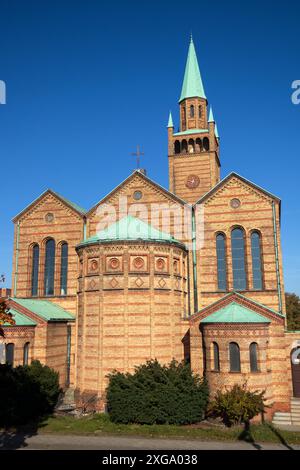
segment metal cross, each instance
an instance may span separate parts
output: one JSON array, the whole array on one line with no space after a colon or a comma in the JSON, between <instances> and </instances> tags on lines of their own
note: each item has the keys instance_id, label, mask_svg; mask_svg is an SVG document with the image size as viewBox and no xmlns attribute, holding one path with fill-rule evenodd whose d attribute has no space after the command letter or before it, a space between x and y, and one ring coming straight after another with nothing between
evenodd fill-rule
<instances>
[{"instance_id":1,"label":"metal cross","mask_svg":"<svg viewBox=\"0 0 300 470\"><path fill-rule=\"evenodd\" d=\"M137 169L141 168L140 167L140 156L143 156L144 154L144 153L140 151L140 147L141 146L137 145L137 151L131 154L132 156L136 156L137 158Z\"/></svg>"}]
</instances>

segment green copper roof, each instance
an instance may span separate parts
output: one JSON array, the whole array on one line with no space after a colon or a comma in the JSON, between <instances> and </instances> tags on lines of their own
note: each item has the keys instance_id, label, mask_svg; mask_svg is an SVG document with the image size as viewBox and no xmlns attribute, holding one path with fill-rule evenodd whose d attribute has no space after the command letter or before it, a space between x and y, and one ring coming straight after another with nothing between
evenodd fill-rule
<instances>
[{"instance_id":1,"label":"green copper roof","mask_svg":"<svg viewBox=\"0 0 300 470\"><path fill-rule=\"evenodd\" d=\"M169 234L156 229L148 223L143 222L143 221L132 216L129 215L125 217L107 227L96 235L80 243L80 246L102 241L121 240L136 240L159 241L180 243Z\"/></svg>"},{"instance_id":2,"label":"green copper roof","mask_svg":"<svg viewBox=\"0 0 300 470\"><path fill-rule=\"evenodd\" d=\"M74 203L66 198L57 193L58 192L52 191L55 194L61 199L66 202L66 203L72 207L77 211L83 214L85 214L87 211L83 208L75 203Z\"/></svg>"},{"instance_id":3,"label":"green copper roof","mask_svg":"<svg viewBox=\"0 0 300 470\"><path fill-rule=\"evenodd\" d=\"M11 325L7 323L3 325L7 327L12 326L12 327L17 326L36 326L37 324L36 322L25 315L21 313L14 309L10 308L9 311L12 315L12 316L15 321L15 325Z\"/></svg>"},{"instance_id":4,"label":"green copper roof","mask_svg":"<svg viewBox=\"0 0 300 470\"><path fill-rule=\"evenodd\" d=\"M235 302L233 302L228 305L215 312L207 317L200 322L202 323L270 323L270 320L259 314Z\"/></svg>"},{"instance_id":5,"label":"green copper roof","mask_svg":"<svg viewBox=\"0 0 300 470\"><path fill-rule=\"evenodd\" d=\"M180 132L175 133L172 135L177 136L187 135L194 134L203 133L207 133L210 131L207 129L188 129L188 130Z\"/></svg>"},{"instance_id":6,"label":"green copper roof","mask_svg":"<svg viewBox=\"0 0 300 470\"><path fill-rule=\"evenodd\" d=\"M209 117L208 122L215 122L213 114L212 107L210 107Z\"/></svg>"},{"instance_id":7,"label":"green copper roof","mask_svg":"<svg viewBox=\"0 0 300 470\"><path fill-rule=\"evenodd\" d=\"M172 116L172 114L170 110L169 116L168 123L167 127L169 128L173 128L174 126Z\"/></svg>"},{"instance_id":8,"label":"green copper roof","mask_svg":"<svg viewBox=\"0 0 300 470\"><path fill-rule=\"evenodd\" d=\"M45 300L30 299L18 298L11 298L14 302L27 309L43 319L47 321L64 321L68 320L70 321L75 320L75 316L61 307L49 301Z\"/></svg>"},{"instance_id":9,"label":"green copper roof","mask_svg":"<svg viewBox=\"0 0 300 470\"><path fill-rule=\"evenodd\" d=\"M193 97L197 97L206 98L202 81L195 49L192 37L191 37L186 65L184 79L181 94L179 101L180 102L184 99Z\"/></svg>"}]
</instances>

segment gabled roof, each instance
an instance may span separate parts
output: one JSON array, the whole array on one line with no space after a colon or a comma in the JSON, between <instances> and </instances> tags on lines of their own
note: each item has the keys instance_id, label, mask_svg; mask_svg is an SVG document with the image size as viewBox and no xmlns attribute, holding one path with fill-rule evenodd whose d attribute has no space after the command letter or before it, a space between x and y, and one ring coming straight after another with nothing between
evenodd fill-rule
<instances>
[{"instance_id":1,"label":"gabled roof","mask_svg":"<svg viewBox=\"0 0 300 470\"><path fill-rule=\"evenodd\" d=\"M13 305L12 309L17 311L17 306L21 306L47 322L52 321L75 321L75 316L71 313L59 306L49 301L45 300L41 300L29 298L18 298L14 297L10 298L16 306Z\"/></svg>"},{"instance_id":2,"label":"gabled roof","mask_svg":"<svg viewBox=\"0 0 300 470\"><path fill-rule=\"evenodd\" d=\"M235 177L239 179L246 184L250 185L251 186L258 191L263 193L272 199L277 200L280 204L281 200L278 197L257 185L249 180L234 172L232 172L224 178L216 185L209 191L202 196L194 205L199 204L203 202L210 197L219 189L225 184L232 178Z\"/></svg>"},{"instance_id":3,"label":"gabled roof","mask_svg":"<svg viewBox=\"0 0 300 470\"><path fill-rule=\"evenodd\" d=\"M86 213L86 210L74 203L65 198L54 191L50 189L45 190L40 196L33 201L20 212L13 218L13 222L15 222L25 213L32 207L37 203L43 199L47 194L50 194L58 199L66 205L82 216Z\"/></svg>"},{"instance_id":4,"label":"gabled roof","mask_svg":"<svg viewBox=\"0 0 300 470\"><path fill-rule=\"evenodd\" d=\"M269 320L277 322L284 322L284 315L258 302L235 291L232 291L216 301L192 315L189 320L192 323L199 320L201 323L270 323Z\"/></svg>"},{"instance_id":5,"label":"gabled roof","mask_svg":"<svg viewBox=\"0 0 300 470\"><path fill-rule=\"evenodd\" d=\"M228 305L220 309L204 318L201 323L270 323L270 320L263 316L235 302L233 302Z\"/></svg>"},{"instance_id":6,"label":"gabled roof","mask_svg":"<svg viewBox=\"0 0 300 470\"><path fill-rule=\"evenodd\" d=\"M128 215L114 223L113 223L97 234L81 242L78 246L83 246L92 244L103 241L124 240L124 241L137 240L161 242L165 242L174 243L182 245L182 243L176 240L174 237L167 233L159 230L155 228L151 225L135 217Z\"/></svg>"},{"instance_id":7,"label":"gabled roof","mask_svg":"<svg viewBox=\"0 0 300 470\"><path fill-rule=\"evenodd\" d=\"M206 98L203 85L199 67L196 53L192 37L191 37L185 71L181 94L179 102L187 98L195 97Z\"/></svg>"},{"instance_id":8,"label":"gabled roof","mask_svg":"<svg viewBox=\"0 0 300 470\"><path fill-rule=\"evenodd\" d=\"M101 204L102 204L108 199L114 195L121 187L127 183L137 175L142 179L155 187L164 193L166 196L183 205L187 204L185 201L155 182L143 173L140 170L136 169L124 180L105 196L89 210L86 214L88 216Z\"/></svg>"},{"instance_id":9,"label":"gabled roof","mask_svg":"<svg viewBox=\"0 0 300 470\"><path fill-rule=\"evenodd\" d=\"M15 320L15 324L13 325L11 325L7 323L4 324L5 327L9 327L12 326L12 327L17 326L36 326L37 324L35 321L26 315L17 311L16 309L10 308L9 311L12 315L13 320Z\"/></svg>"}]
</instances>

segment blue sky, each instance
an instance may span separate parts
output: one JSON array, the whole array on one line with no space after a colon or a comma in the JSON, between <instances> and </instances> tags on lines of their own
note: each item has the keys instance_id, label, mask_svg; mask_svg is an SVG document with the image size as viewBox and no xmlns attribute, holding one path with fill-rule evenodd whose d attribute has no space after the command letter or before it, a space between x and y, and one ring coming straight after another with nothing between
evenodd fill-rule
<instances>
[{"instance_id":1,"label":"blue sky","mask_svg":"<svg viewBox=\"0 0 300 470\"><path fill-rule=\"evenodd\" d=\"M192 30L207 98L214 109L221 139L222 177L233 170L282 198L282 239L286 290L300 293L300 254L298 236L300 225L299 195L300 145L300 106L291 104L292 82L300 78L300 52L299 29L300 3L292 0L284 3L271 1L213 1L139 0L106 2L99 0L42 0L0 0L0 78L7 84L7 105L0 105L0 141L2 202L0 216L0 273L6 273L8 287L10 283L13 240L12 217L49 187L86 208L90 207L131 173L135 165L131 153L139 143L145 153L142 165L147 168L148 175L164 186L168 187L166 126L169 109L173 112L174 122L178 124L178 100L182 82L190 34Z\"/></svg>"}]
</instances>

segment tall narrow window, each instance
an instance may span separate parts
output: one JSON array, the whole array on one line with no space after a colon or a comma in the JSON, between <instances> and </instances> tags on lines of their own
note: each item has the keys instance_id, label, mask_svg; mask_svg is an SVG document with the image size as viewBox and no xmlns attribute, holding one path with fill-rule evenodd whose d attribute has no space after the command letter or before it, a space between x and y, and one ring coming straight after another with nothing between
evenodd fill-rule
<instances>
[{"instance_id":1,"label":"tall narrow window","mask_svg":"<svg viewBox=\"0 0 300 470\"><path fill-rule=\"evenodd\" d=\"M8 343L5 348L6 356L6 364L13 366L14 364L14 344L12 343Z\"/></svg>"},{"instance_id":2,"label":"tall narrow window","mask_svg":"<svg viewBox=\"0 0 300 470\"><path fill-rule=\"evenodd\" d=\"M194 105L191 105L190 108L190 117L193 118L195 114Z\"/></svg>"},{"instance_id":3,"label":"tall narrow window","mask_svg":"<svg viewBox=\"0 0 300 470\"><path fill-rule=\"evenodd\" d=\"M44 295L48 296L49 295L54 295L54 285L55 263L55 242L53 239L49 239L46 243L45 248L45 262L44 285Z\"/></svg>"},{"instance_id":4,"label":"tall narrow window","mask_svg":"<svg viewBox=\"0 0 300 470\"><path fill-rule=\"evenodd\" d=\"M261 250L261 241L260 234L257 232L253 232L251 235L251 243L252 265L252 271L253 289L261 290L263 286L262 277L262 273Z\"/></svg>"},{"instance_id":5,"label":"tall narrow window","mask_svg":"<svg viewBox=\"0 0 300 470\"><path fill-rule=\"evenodd\" d=\"M244 233L242 229L238 228L232 230L231 236L232 258L233 280L233 288L236 290L246 290L246 280L245 257L245 248Z\"/></svg>"},{"instance_id":6,"label":"tall narrow window","mask_svg":"<svg viewBox=\"0 0 300 470\"><path fill-rule=\"evenodd\" d=\"M259 370L258 367L258 347L257 343L253 342L255 343L251 343L249 348L250 362L250 368L251 372L256 372Z\"/></svg>"},{"instance_id":7,"label":"tall narrow window","mask_svg":"<svg viewBox=\"0 0 300 470\"><path fill-rule=\"evenodd\" d=\"M32 262L31 283L31 295L33 296L37 296L38 294L38 286L39 266L39 247L37 244L33 246L32 251Z\"/></svg>"},{"instance_id":8,"label":"tall narrow window","mask_svg":"<svg viewBox=\"0 0 300 470\"><path fill-rule=\"evenodd\" d=\"M29 359L29 349L30 343L28 342L26 342L23 349L23 366L28 365Z\"/></svg>"},{"instance_id":9,"label":"tall narrow window","mask_svg":"<svg viewBox=\"0 0 300 470\"><path fill-rule=\"evenodd\" d=\"M218 289L221 290L226 290L227 286L227 282L226 261L226 255L225 238L224 234L218 234L216 238L217 260L217 265L218 285Z\"/></svg>"},{"instance_id":10,"label":"tall narrow window","mask_svg":"<svg viewBox=\"0 0 300 470\"><path fill-rule=\"evenodd\" d=\"M199 105L198 110L198 117L201 118L202 116L202 107L203 106Z\"/></svg>"},{"instance_id":11,"label":"tall narrow window","mask_svg":"<svg viewBox=\"0 0 300 470\"><path fill-rule=\"evenodd\" d=\"M214 371L220 371L219 351L219 347L217 343L215 342L212 343L213 362L212 366Z\"/></svg>"},{"instance_id":12,"label":"tall narrow window","mask_svg":"<svg viewBox=\"0 0 300 470\"><path fill-rule=\"evenodd\" d=\"M238 344L234 342L231 342L229 345L229 351L230 367L230 371L233 372L240 372L241 369L240 364L240 349Z\"/></svg>"},{"instance_id":13,"label":"tall narrow window","mask_svg":"<svg viewBox=\"0 0 300 470\"><path fill-rule=\"evenodd\" d=\"M67 293L67 284L68 264L68 245L65 241L61 246L61 260L60 281L60 294L62 295L66 295Z\"/></svg>"}]
</instances>

